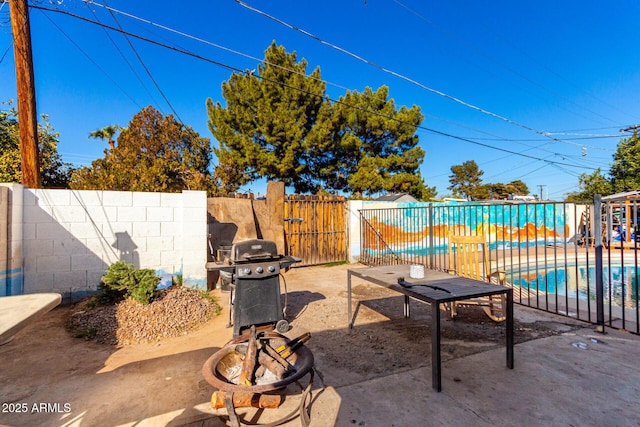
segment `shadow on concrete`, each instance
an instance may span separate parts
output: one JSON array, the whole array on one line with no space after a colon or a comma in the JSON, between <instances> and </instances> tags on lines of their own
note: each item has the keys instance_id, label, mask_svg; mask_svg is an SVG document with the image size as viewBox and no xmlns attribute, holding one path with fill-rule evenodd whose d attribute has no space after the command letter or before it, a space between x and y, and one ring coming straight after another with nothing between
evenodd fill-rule
<instances>
[{"instance_id":1,"label":"shadow on concrete","mask_svg":"<svg viewBox=\"0 0 640 427\"><path fill-rule=\"evenodd\" d=\"M59 404L60 412L13 414L0 414L0 423L10 425L37 425L82 426L130 424L161 425L220 426L225 425L208 404L214 388L205 381L201 373L203 363L231 338L231 331L223 328L227 318L224 313L194 334L166 343L118 348L71 338L64 329L64 320L72 308L65 306L51 312L52 316L41 319L10 344L0 348L0 359L7 362L0 374L0 394L10 402L44 402ZM340 303L339 318L330 319L319 317L331 313L318 305L335 304L336 300L319 292L291 291L291 312L296 314L294 327L288 335L296 336L310 328L313 338L307 343L315 358L316 374L310 408L312 425L346 425L353 416L342 409L346 396L337 388L354 386L365 381L374 381L430 364L430 309L427 304L412 303L412 319L402 318L403 296L393 296L360 301L354 329L347 329L346 305ZM491 331L503 329L480 313L461 313L459 321L443 320L443 357L445 361L504 346L501 340L491 341ZM281 417L286 413L284 406L269 414L250 409L241 411L245 420L252 420L261 414L260 422ZM425 373L419 395L429 396L429 375ZM488 362L501 372L504 368L501 349L498 358ZM294 390L285 400L295 404L298 390ZM301 425L296 418L285 426ZM64 413L65 404L70 405L71 413ZM193 349L195 339L201 346ZM467 336L456 335L461 329ZM452 388L450 379L445 387ZM386 399L380 395L378 403ZM137 360L128 363L134 355Z\"/></svg>"},{"instance_id":2,"label":"shadow on concrete","mask_svg":"<svg viewBox=\"0 0 640 427\"><path fill-rule=\"evenodd\" d=\"M286 293L286 296L283 296L283 307L285 307L285 301L286 303L286 319L290 322L292 321L302 314L308 305L314 302L325 299L325 297L322 293L307 291L294 291Z\"/></svg>"},{"instance_id":3,"label":"shadow on concrete","mask_svg":"<svg viewBox=\"0 0 640 427\"><path fill-rule=\"evenodd\" d=\"M209 356L219 350L219 346L211 345L175 353L168 349L169 354L157 356L167 344L141 345L122 349L70 337L64 328L64 322L71 309L70 305L53 309L49 314L18 334L12 342L0 347L0 359L5 362L0 374L0 393L5 401L26 404L26 412L0 413L0 425L33 425L82 426L136 424L141 421L164 415L164 420L152 425L166 425L166 414L174 412L189 417L197 405L208 402L211 395L211 388L202 377L201 368ZM48 404L42 411L38 409L41 403ZM137 360L131 363L132 353Z\"/></svg>"}]
</instances>

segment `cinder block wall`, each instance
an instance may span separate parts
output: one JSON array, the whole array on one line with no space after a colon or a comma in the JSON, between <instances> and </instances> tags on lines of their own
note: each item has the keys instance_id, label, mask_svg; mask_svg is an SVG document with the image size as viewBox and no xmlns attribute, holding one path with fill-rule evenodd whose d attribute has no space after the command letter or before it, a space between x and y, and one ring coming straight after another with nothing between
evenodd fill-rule
<instances>
[{"instance_id":1,"label":"cinder block wall","mask_svg":"<svg viewBox=\"0 0 640 427\"><path fill-rule=\"evenodd\" d=\"M9 189L5 187L0 187L0 296L5 296L10 293L12 272L10 268L9 243Z\"/></svg>"},{"instance_id":2,"label":"cinder block wall","mask_svg":"<svg viewBox=\"0 0 640 427\"><path fill-rule=\"evenodd\" d=\"M160 275L168 276L182 273L185 284L206 289L207 229L207 201L205 191L185 191L181 193L158 193L30 189L11 184L12 191L22 191L22 251L24 278L23 293L46 292L59 292L66 297L95 291L108 266L121 259L136 267L153 269ZM12 212L18 212L20 207L12 206ZM12 222L21 220L14 215Z\"/></svg>"}]
</instances>

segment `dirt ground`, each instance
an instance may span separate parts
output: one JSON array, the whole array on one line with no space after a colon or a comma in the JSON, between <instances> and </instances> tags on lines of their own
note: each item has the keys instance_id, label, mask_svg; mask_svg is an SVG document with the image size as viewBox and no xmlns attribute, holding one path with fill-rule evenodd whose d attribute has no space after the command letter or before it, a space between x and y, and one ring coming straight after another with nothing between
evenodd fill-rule
<instances>
[{"instance_id":1,"label":"dirt ground","mask_svg":"<svg viewBox=\"0 0 640 427\"><path fill-rule=\"evenodd\" d=\"M15 426L47 425L90 426L138 425L144 420L151 425L187 425L213 413L208 402L214 389L204 380L201 372L204 361L231 339L232 330L228 327L228 293L215 292L224 308L220 315L189 334L149 344L137 344L118 347L71 337L63 327L72 307L60 306L18 334L13 341L0 347L0 394L3 406L0 410L0 424ZM307 345L314 354L317 377L315 387L331 386L337 387L430 364L430 307L412 300L411 319L403 319L403 297L397 293L357 279L353 281L353 308L357 314L353 330L347 328L346 270L357 266L340 265L331 267L308 267L293 269L284 275L283 290L286 282L286 316L291 325L290 338L311 331L311 338ZM456 321L443 316L442 329L442 361L504 346L505 340L504 324L495 324L478 308L461 309ZM517 343L574 330L586 325L568 318L541 316L534 310L516 305L515 337Z\"/></svg>"}]
</instances>

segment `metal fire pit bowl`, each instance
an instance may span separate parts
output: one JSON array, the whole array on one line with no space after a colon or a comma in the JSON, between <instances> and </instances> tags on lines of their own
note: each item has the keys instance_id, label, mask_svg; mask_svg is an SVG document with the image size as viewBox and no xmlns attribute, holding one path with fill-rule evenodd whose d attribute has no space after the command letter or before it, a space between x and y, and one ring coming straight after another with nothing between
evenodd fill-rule
<instances>
[{"instance_id":1,"label":"metal fire pit bowl","mask_svg":"<svg viewBox=\"0 0 640 427\"><path fill-rule=\"evenodd\" d=\"M226 362L220 363L224 358L234 352L236 345L248 342L249 336L242 336L228 342L224 347L212 355L205 363L202 370L203 376L208 383L219 390L227 392L243 392L262 393L281 389L305 376L313 368L314 360L312 352L304 344L300 347L287 359L297 370L281 380L271 383L248 386L235 384L229 381L225 375L226 371L225 366ZM269 339L288 340L285 336L274 332L270 332L262 335L259 339Z\"/></svg>"}]
</instances>

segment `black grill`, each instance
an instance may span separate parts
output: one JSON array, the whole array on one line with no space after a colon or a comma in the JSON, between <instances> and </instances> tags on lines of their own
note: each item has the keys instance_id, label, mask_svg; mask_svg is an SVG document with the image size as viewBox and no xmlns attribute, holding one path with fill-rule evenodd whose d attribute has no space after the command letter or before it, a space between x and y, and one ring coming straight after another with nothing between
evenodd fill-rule
<instances>
[{"instance_id":1,"label":"black grill","mask_svg":"<svg viewBox=\"0 0 640 427\"><path fill-rule=\"evenodd\" d=\"M273 327L280 332L286 332L289 326L284 317L281 300L279 275L282 270L301 260L297 258L278 254L275 242L261 239L253 239L239 242L232 245L228 259L208 264L208 269L221 271L221 280L230 283L230 326L233 325L233 336L237 337L252 325Z\"/></svg>"}]
</instances>

